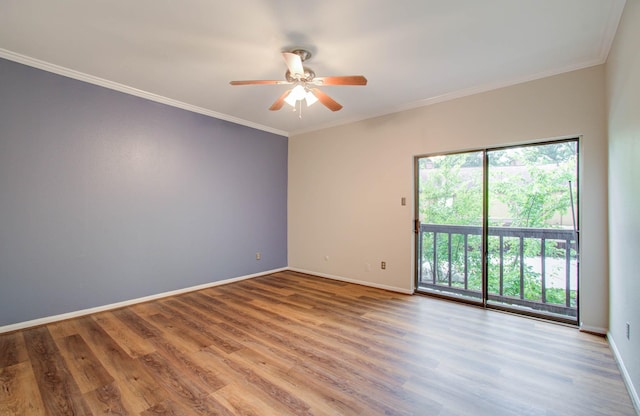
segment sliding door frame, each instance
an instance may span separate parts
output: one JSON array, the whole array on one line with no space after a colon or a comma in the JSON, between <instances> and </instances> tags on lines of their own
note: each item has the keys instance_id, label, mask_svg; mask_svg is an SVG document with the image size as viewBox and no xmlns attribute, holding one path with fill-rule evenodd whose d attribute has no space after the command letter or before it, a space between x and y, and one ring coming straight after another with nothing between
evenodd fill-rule
<instances>
[{"instance_id":1,"label":"sliding door frame","mask_svg":"<svg viewBox=\"0 0 640 416\"><path fill-rule=\"evenodd\" d=\"M580 260L581 256L580 245L580 183L580 158L581 136L571 136L552 140L538 141L509 145L446 152L432 153L414 156L414 202L415 263L414 290L415 294L430 296L486 308L569 324L576 326L580 323ZM488 241L489 235L489 152L517 148L565 143L576 142L576 187L578 191L573 202L575 209L575 219L574 223L576 252L576 317L565 317L558 315L541 312L535 310L508 306L489 302L489 289L488 268L489 246ZM420 290L420 275L422 255L422 245L420 229L420 175L419 160L425 158L469 153L482 152L482 158L482 257L481 261L482 275L482 286L480 299L476 300L470 297L457 296L451 293ZM564 289L570 291L569 287Z\"/></svg>"}]
</instances>

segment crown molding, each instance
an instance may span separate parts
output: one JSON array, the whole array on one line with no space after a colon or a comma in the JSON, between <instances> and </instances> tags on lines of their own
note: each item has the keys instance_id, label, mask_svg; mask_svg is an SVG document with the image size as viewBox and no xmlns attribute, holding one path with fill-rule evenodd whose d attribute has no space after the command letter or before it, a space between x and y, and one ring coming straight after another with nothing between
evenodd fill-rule
<instances>
[{"instance_id":1,"label":"crown molding","mask_svg":"<svg viewBox=\"0 0 640 416\"><path fill-rule=\"evenodd\" d=\"M15 62L52 73L124 93L185 110L256 129L286 137L289 135L287 132L214 111L155 94L128 86L57 65L0 48L0 57Z\"/></svg>"},{"instance_id":2,"label":"crown molding","mask_svg":"<svg viewBox=\"0 0 640 416\"><path fill-rule=\"evenodd\" d=\"M610 10L606 27L605 28L601 37L602 41L600 46L599 55L601 62L605 63L607 59L617 32L624 10L626 4L626 0L619 2L614 2Z\"/></svg>"}]
</instances>

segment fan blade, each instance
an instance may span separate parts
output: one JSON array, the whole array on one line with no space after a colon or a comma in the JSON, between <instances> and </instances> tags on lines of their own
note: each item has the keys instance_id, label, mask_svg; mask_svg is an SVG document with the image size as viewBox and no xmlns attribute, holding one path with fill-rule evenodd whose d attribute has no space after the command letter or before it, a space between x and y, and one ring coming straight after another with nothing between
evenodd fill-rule
<instances>
[{"instance_id":1,"label":"fan blade","mask_svg":"<svg viewBox=\"0 0 640 416\"><path fill-rule=\"evenodd\" d=\"M296 77L296 75L300 76L304 76L304 69L302 63L301 57L296 54L288 52L283 52L282 54L285 60L287 66L290 72L291 76Z\"/></svg>"},{"instance_id":2,"label":"fan blade","mask_svg":"<svg viewBox=\"0 0 640 416\"><path fill-rule=\"evenodd\" d=\"M274 80L245 80L243 81L230 81L230 85L285 85L293 84L292 83L288 81Z\"/></svg>"},{"instance_id":3,"label":"fan blade","mask_svg":"<svg viewBox=\"0 0 640 416\"><path fill-rule=\"evenodd\" d=\"M367 80L364 76L358 75L353 76L339 76L319 77L315 77L312 82L318 85L367 85Z\"/></svg>"},{"instance_id":4,"label":"fan blade","mask_svg":"<svg viewBox=\"0 0 640 416\"><path fill-rule=\"evenodd\" d=\"M290 89L286 91L272 104L272 105L269 109L269 110L274 111L280 110L283 106L286 98L290 93L292 90Z\"/></svg>"},{"instance_id":5,"label":"fan blade","mask_svg":"<svg viewBox=\"0 0 640 416\"><path fill-rule=\"evenodd\" d=\"M310 88L311 92L317 97L320 102L332 111L338 111L344 107L326 94L317 88Z\"/></svg>"}]
</instances>

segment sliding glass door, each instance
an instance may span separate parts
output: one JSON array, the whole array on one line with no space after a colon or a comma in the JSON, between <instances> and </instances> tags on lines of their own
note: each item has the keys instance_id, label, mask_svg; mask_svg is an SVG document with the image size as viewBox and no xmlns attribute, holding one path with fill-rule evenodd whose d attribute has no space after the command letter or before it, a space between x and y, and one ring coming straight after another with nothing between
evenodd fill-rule
<instances>
[{"instance_id":1,"label":"sliding glass door","mask_svg":"<svg viewBox=\"0 0 640 416\"><path fill-rule=\"evenodd\" d=\"M577 200L578 140L556 142L452 154L417 157L415 162L416 176L417 287L418 291L456 298L490 307L542 316L568 322L577 322L578 276Z\"/></svg>"},{"instance_id":2,"label":"sliding glass door","mask_svg":"<svg viewBox=\"0 0 640 416\"><path fill-rule=\"evenodd\" d=\"M483 240L482 235L483 205L483 162L484 152L473 152L423 157L417 159L418 219L416 230L418 234L418 288L482 303Z\"/></svg>"},{"instance_id":3,"label":"sliding glass door","mask_svg":"<svg viewBox=\"0 0 640 416\"><path fill-rule=\"evenodd\" d=\"M489 184L488 189L488 302L494 306L536 311L568 318L573 320L577 319L577 226L577 140L564 142L507 148L487 151Z\"/></svg>"}]
</instances>

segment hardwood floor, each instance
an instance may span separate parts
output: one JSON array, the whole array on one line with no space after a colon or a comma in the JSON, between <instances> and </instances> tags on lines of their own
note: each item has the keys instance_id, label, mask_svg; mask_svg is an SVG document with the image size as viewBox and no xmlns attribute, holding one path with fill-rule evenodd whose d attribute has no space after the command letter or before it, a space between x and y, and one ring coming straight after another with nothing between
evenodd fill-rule
<instances>
[{"instance_id":1,"label":"hardwood floor","mask_svg":"<svg viewBox=\"0 0 640 416\"><path fill-rule=\"evenodd\" d=\"M289 272L280 273L25 330L0 335L0 415L347 415L635 415L633 408L605 339L562 326L418 296L411 296Z\"/></svg>"}]
</instances>

